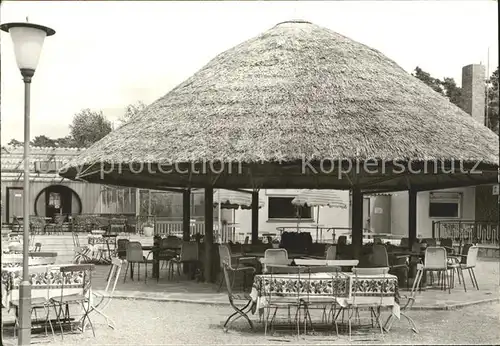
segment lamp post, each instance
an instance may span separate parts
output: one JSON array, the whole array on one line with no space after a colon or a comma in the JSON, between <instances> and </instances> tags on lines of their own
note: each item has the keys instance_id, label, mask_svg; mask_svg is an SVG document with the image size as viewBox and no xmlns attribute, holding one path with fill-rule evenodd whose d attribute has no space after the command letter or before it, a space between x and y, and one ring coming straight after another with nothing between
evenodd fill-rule
<instances>
[{"instance_id":1,"label":"lamp post","mask_svg":"<svg viewBox=\"0 0 500 346\"><path fill-rule=\"evenodd\" d=\"M18 345L30 345L31 333L31 288L29 280L29 209L30 205L29 198L29 169L30 117L30 89L31 81L36 69L45 37L56 34L54 30L47 27L26 22L27 23L8 23L0 25L0 30L10 33L13 43L16 61L22 75L25 86L24 119L24 154L23 158L24 162L23 197L23 278L20 285L19 298L20 299Z\"/></svg>"}]
</instances>

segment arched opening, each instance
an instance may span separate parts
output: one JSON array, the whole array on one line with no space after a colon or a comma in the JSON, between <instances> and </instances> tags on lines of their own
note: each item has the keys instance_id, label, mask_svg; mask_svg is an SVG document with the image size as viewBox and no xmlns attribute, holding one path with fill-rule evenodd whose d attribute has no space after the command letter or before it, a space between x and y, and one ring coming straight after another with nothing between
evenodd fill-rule
<instances>
[{"instance_id":1,"label":"arched opening","mask_svg":"<svg viewBox=\"0 0 500 346\"><path fill-rule=\"evenodd\" d=\"M50 185L42 190L37 196L35 202L35 215L48 217L52 218L56 215L64 215L81 214L82 210L82 205L81 200L77 193L69 187L62 185Z\"/></svg>"}]
</instances>

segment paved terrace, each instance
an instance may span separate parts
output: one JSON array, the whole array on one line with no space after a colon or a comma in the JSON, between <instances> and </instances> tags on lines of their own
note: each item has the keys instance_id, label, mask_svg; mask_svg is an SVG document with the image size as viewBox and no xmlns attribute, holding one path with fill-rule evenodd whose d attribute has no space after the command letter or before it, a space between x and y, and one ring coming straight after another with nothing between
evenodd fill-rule
<instances>
[{"instance_id":1,"label":"paved terrace","mask_svg":"<svg viewBox=\"0 0 500 346\"><path fill-rule=\"evenodd\" d=\"M183 276L179 278L175 275L173 280L168 280L166 268L162 269L159 282L151 277L151 265L148 265L148 279L146 284L144 280L144 265L141 265L141 280L137 282L136 271L134 275L134 281L131 280L128 272L126 283L124 283L125 267L123 269L115 291L115 299L135 299L156 301L179 302L214 305L229 305L227 294L223 286L222 292L217 292L218 283L207 283L188 280ZM486 304L500 300L500 259L482 259L477 263L476 275L480 289L479 291L473 288L467 272L464 273L467 289L465 293L462 285L458 285L458 281L455 276L455 285L450 294L446 291L442 291L438 289L430 289L417 293L417 298L413 310L449 310L477 304ZM93 277L93 288L98 291L102 291L106 285L106 280L110 265L97 265ZM5 324L13 320L13 310L8 314L6 309L2 309L2 315ZM235 280L235 290L241 289L240 280ZM401 292L403 296L408 293L404 288Z\"/></svg>"},{"instance_id":2,"label":"paved terrace","mask_svg":"<svg viewBox=\"0 0 500 346\"><path fill-rule=\"evenodd\" d=\"M218 284L201 283L193 280L186 280L184 276L180 279L175 275L173 280L168 280L166 268L162 269L159 282L151 278L151 266L148 264L148 279L146 284L144 280L144 266L141 264L141 281L137 281L135 272L135 281L131 281L129 273L125 284L123 280L125 269L123 269L115 291L115 298L128 298L163 301L186 302L205 304L229 304L227 295L224 289L218 294ZM463 286L459 284L455 275L455 285L450 294L437 289L431 289L418 293L414 309L431 310L447 310L475 304L498 301L500 296L500 261L496 259L484 259L479 261L475 272L479 286L479 291L473 288L467 272L463 272L468 292L464 292ZM98 290L104 289L109 266L99 264L93 277L93 287ZM234 283L237 291L239 282ZM408 293L403 290L402 295Z\"/></svg>"}]
</instances>

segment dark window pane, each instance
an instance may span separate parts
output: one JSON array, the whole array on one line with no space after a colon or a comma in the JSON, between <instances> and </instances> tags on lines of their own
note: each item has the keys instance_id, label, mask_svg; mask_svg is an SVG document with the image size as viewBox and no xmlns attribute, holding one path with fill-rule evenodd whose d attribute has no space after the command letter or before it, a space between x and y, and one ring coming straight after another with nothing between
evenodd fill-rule
<instances>
[{"instance_id":1,"label":"dark window pane","mask_svg":"<svg viewBox=\"0 0 500 346\"><path fill-rule=\"evenodd\" d=\"M459 204L457 203L432 203L431 201L429 211L429 216L432 217L458 217L459 215Z\"/></svg>"},{"instance_id":2,"label":"dark window pane","mask_svg":"<svg viewBox=\"0 0 500 346\"><path fill-rule=\"evenodd\" d=\"M269 197L268 210L268 216L270 219L275 218L297 218L297 207L291 203L294 197ZM312 218L311 208L309 207L299 207L298 211L301 218Z\"/></svg>"}]
</instances>

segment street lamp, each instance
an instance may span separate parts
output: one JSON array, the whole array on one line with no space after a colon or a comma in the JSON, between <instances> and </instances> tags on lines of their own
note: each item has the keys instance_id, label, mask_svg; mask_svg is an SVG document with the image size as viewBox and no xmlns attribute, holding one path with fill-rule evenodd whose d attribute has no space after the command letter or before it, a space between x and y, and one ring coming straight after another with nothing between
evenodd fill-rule
<instances>
[{"instance_id":1,"label":"street lamp","mask_svg":"<svg viewBox=\"0 0 500 346\"><path fill-rule=\"evenodd\" d=\"M29 196L29 169L30 117L30 89L31 81L36 69L45 37L56 34L54 30L47 27L26 22L27 23L8 23L0 25L0 30L10 33L12 40L17 64L19 68L25 84L24 123L24 162L23 215L23 278L20 285L19 298L20 299L18 345L30 345L31 333L31 288L29 280L29 217L30 209Z\"/></svg>"}]
</instances>

